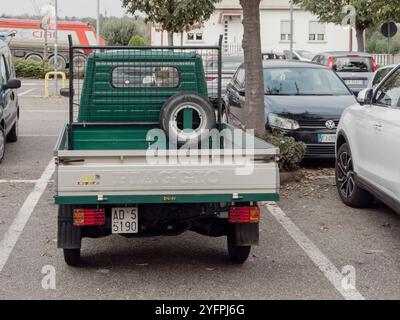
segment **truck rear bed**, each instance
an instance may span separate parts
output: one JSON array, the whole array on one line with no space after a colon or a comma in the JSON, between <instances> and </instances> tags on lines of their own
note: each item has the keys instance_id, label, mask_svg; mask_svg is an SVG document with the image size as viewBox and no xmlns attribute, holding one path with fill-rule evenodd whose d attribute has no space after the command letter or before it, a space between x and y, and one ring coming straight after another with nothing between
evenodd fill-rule
<instances>
[{"instance_id":1,"label":"truck rear bed","mask_svg":"<svg viewBox=\"0 0 400 320\"><path fill-rule=\"evenodd\" d=\"M256 139L253 150L247 150L249 156L241 158L243 161L224 162L233 155L244 154L242 149L220 150L223 155L218 156L218 150L202 150L202 162L193 164L186 164L176 159L177 150L169 150L160 153L159 157L166 153L166 163L154 163L154 158L150 161L146 149L126 150L68 150L68 144L67 127L61 135L56 147L55 153L57 165L56 170L56 204L101 204L108 203L112 204L143 203L180 203L272 201L278 200L279 180L279 170L276 161L278 149L263 141ZM189 161L193 156L188 155L185 159ZM219 161L215 161L217 154Z\"/></svg>"}]
</instances>

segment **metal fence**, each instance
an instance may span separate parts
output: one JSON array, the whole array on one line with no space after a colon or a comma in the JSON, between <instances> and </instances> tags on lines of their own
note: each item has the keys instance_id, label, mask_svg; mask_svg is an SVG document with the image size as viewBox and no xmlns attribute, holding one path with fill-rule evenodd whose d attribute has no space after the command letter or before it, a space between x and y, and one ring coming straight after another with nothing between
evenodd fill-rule
<instances>
[{"instance_id":1,"label":"metal fence","mask_svg":"<svg viewBox=\"0 0 400 320\"><path fill-rule=\"evenodd\" d=\"M400 63L400 56L399 54L395 55L389 54L373 54L373 56L378 66L383 66Z\"/></svg>"},{"instance_id":2,"label":"metal fence","mask_svg":"<svg viewBox=\"0 0 400 320\"><path fill-rule=\"evenodd\" d=\"M70 47L69 52L69 122L71 129L70 140L73 136L72 131L75 126L106 125L159 125L159 114L164 102L176 93L184 91L196 91L212 100L218 111L218 123L221 123L221 93L222 37L219 46L199 47L129 47L107 46L74 46L69 36ZM75 57L81 55L83 50L88 56L87 62L75 64Z\"/></svg>"}]
</instances>

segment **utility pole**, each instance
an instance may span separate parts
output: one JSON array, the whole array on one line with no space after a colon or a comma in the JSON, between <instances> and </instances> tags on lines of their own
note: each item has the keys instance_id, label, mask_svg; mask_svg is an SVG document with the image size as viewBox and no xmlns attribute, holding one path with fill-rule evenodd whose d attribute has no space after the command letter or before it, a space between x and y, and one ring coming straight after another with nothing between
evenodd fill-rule
<instances>
[{"instance_id":1,"label":"utility pole","mask_svg":"<svg viewBox=\"0 0 400 320\"><path fill-rule=\"evenodd\" d=\"M293 58L293 52L294 34L294 28L293 11L293 0L290 0L290 50L289 59L292 60Z\"/></svg>"},{"instance_id":2,"label":"utility pole","mask_svg":"<svg viewBox=\"0 0 400 320\"><path fill-rule=\"evenodd\" d=\"M97 0L97 15L96 30L97 44L100 45L100 0Z\"/></svg>"},{"instance_id":3,"label":"utility pole","mask_svg":"<svg viewBox=\"0 0 400 320\"><path fill-rule=\"evenodd\" d=\"M58 0L54 0L55 14L54 18L55 26L55 34L54 53L54 71L57 73L58 71ZM54 76L55 82L55 95L58 95L58 78L57 74Z\"/></svg>"}]
</instances>

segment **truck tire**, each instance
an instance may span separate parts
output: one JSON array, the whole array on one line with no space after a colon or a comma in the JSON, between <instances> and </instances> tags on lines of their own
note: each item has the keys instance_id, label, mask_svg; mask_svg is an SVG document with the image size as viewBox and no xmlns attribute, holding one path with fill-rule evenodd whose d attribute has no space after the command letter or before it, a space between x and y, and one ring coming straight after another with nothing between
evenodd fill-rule
<instances>
[{"instance_id":1,"label":"truck tire","mask_svg":"<svg viewBox=\"0 0 400 320\"><path fill-rule=\"evenodd\" d=\"M25 60L30 61L36 62L39 63L43 62L43 57L41 55L37 54L30 54L25 57Z\"/></svg>"},{"instance_id":2,"label":"truck tire","mask_svg":"<svg viewBox=\"0 0 400 320\"><path fill-rule=\"evenodd\" d=\"M84 75L86 68L87 62L87 58L86 56L82 54L77 54L79 55L74 56L73 61L74 75L76 76L80 76Z\"/></svg>"},{"instance_id":3,"label":"truck tire","mask_svg":"<svg viewBox=\"0 0 400 320\"><path fill-rule=\"evenodd\" d=\"M344 204L351 207L356 208L364 208L370 206L374 200L374 196L365 190L361 188L356 184L355 180L355 176L352 157L349 145L345 143L340 146L335 166L336 176L336 183L339 194Z\"/></svg>"},{"instance_id":4,"label":"truck tire","mask_svg":"<svg viewBox=\"0 0 400 320\"><path fill-rule=\"evenodd\" d=\"M78 266L80 263L81 253L81 249L63 249L64 257L64 259L67 265L72 266Z\"/></svg>"},{"instance_id":5,"label":"truck tire","mask_svg":"<svg viewBox=\"0 0 400 320\"><path fill-rule=\"evenodd\" d=\"M11 130L8 134L6 138L7 142L17 142L18 138L18 116Z\"/></svg>"},{"instance_id":6,"label":"truck tire","mask_svg":"<svg viewBox=\"0 0 400 320\"><path fill-rule=\"evenodd\" d=\"M3 161L5 153L5 149L6 139L5 135L4 130L1 126L0 129L0 164Z\"/></svg>"},{"instance_id":7,"label":"truck tire","mask_svg":"<svg viewBox=\"0 0 400 320\"><path fill-rule=\"evenodd\" d=\"M57 60L58 68L56 68L60 71L61 70L65 70L66 66L66 61L64 57L60 55L58 55ZM55 69L55 57L54 55L49 58L48 63L50 68Z\"/></svg>"},{"instance_id":8,"label":"truck tire","mask_svg":"<svg viewBox=\"0 0 400 320\"><path fill-rule=\"evenodd\" d=\"M189 142L201 141L201 134L203 130L210 130L216 128L216 118L214 109L208 100L198 94L187 92L175 95L166 101L160 112L160 125L172 141L177 141L178 145L182 145ZM184 111L188 109L192 109L192 130L185 130L184 125Z\"/></svg>"},{"instance_id":9,"label":"truck tire","mask_svg":"<svg viewBox=\"0 0 400 320\"><path fill-rule=\"evenodd\" d=\"M251 246L239 246L237 243L236 237L234 232L229 232L228 237L227 235L228 253L229 257L232 263L237 264L243 264L248 258L251 250Z\"/></svg>"}]
</instances>

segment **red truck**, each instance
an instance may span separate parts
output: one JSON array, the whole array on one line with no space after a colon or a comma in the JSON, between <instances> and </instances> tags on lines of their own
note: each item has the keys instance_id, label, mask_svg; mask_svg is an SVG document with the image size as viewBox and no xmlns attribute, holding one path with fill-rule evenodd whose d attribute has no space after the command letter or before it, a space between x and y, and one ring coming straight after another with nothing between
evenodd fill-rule
<instances>
[{"instance_id":1,"label":"red truck","mask_svg":"<svg viewBox=\"0 0 400 320\"><path fill-rule=\"evenodd\" d=\"M46 33L47 31L48 54L49 64L54 66L54 47L55 31L53 27L46 31L42 29L40 20L17 19L12 19L0 18L0 35L6 35L15 34L9 40L9 45L14 57L41 62L44 56L44 52ZM97 44L96 33L93 27L89 24L78 21L60 21L58 24L58 48L59 52L58 65L58 69L64 69L68 62L68 34L72 35L74 43L78 43L82 46L92 46ZM86 55L90 53L83 50L81 54L74 57L74 64L78 66L86 64ZM100 42L101 46L105 44L105 40L101 38Z\"/></svg>"}]
</instances>

